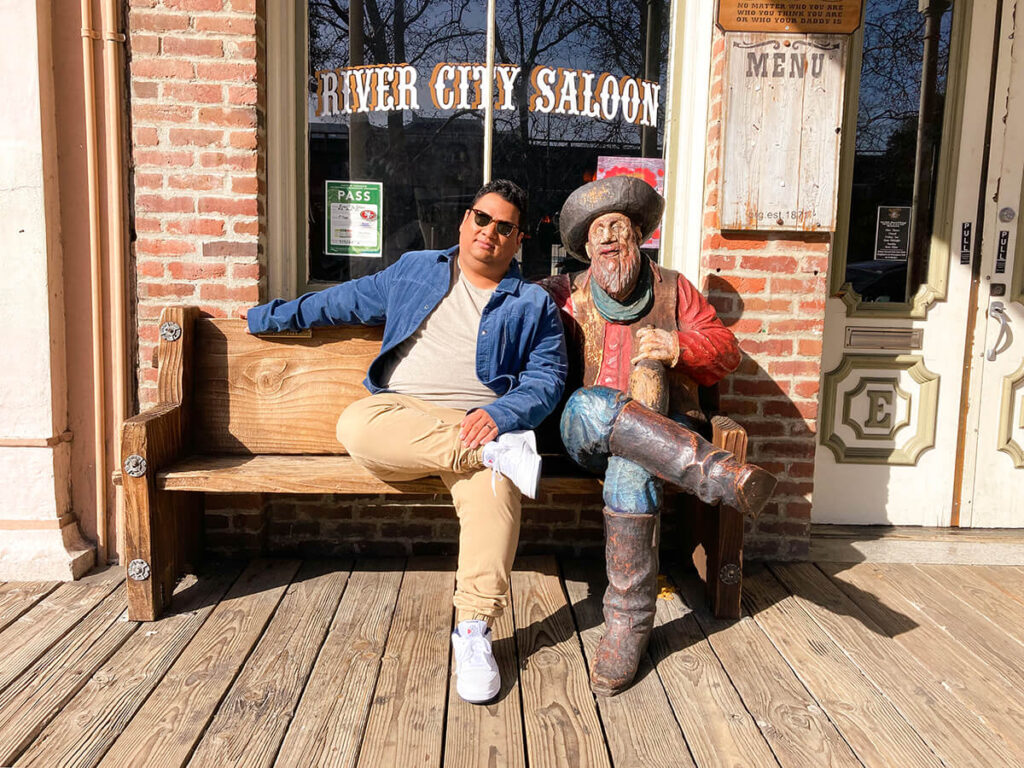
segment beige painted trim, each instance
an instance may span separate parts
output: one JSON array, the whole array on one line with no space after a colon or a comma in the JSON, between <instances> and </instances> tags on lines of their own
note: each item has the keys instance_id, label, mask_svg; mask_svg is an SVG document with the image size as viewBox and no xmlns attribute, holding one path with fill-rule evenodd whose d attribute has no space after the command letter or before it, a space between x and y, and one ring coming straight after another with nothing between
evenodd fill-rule
<instances>
[{"instance_id":1,"label":"beige painted trim","mask_svg":"<svg viewBox=\"0 0 1024 768\"><path fill-rule=\"evenodd\" d=\"M664 154L666 171L665 194L666 204L660 261L666 266L687 275L692 282L699 285L703 228L707 124L714 22L714 4L699 0L673 0L670 7L670 46L668 67L670 82L665 111L666 116Z\"/></svg>"},{"instance_id":2,"label":"beige painted trim","mask_svg":"<svg viewBox=\"0 0 1024 768\"><path fill-rule=\"evenodd\" d=\"M1014 424L1014 416L1018 416L1020 423L1024 424L1024 413L1016 414L1014 408L1017 392L1024 384L1024 360L1016 370L1003 380L998 427L998 435L999 443L996 449L1008 454L1012 458L1015 469L1024 467L1024 448L1013 438Z\"/></svg>"},{"instance_id":3,"label":"beige painted trim","mask_svg":"<svg viewBox=\"0 0 1024 768\"><path fill-rule=\"evenodd\" d=\"M268 227L267 280L268 297L294 298L308 288L306 265L307 238L305 209L306 191L299 181L305 179L306 155L306 113L304 78L307 40L305 3L269 2L266 22L268 75L267 92L268 189L267 193Z\"/></svg>"},{"instance_id":4,"label":"beige painted trim","mask_svg":"<svg viewBox=\"0 0 1024 768\"><path fill-rule=\"evenodd\" d=\"M0 520L0 530L26 531L47 530L59 530L70 525L75 525L77 521L74 515L66 512L56 519L36 520Z\"/></svg>"},{"instance_id":5,"label":"beige painted trim","mask_svg":"<svg viewBox=\"0 0 1024 768\"><path fill-rule=\"evenodd\" d=\"M894 356L845 354L837 367L824 375L821 405L820 442L834 454L837 463L900 465L915 465L921 453L935 446L939 378L925 366L923 357L918 355L900 355ZM839 384L858 370L894 370L908 373L920 386L917 398L917 433L901 448L869 448L848 446L835 431L835 420ZM844 394L844 422L850 413L847 401L856 390ZM911 395L908 409L915 409L915 397Z\"/></svg>"},{"instance_id":6,"label":"beige painted trim","mask_svg":"<svg viewBox=\"0 0 1024 768\"><path fill-rule=\"evenodd\" d=\"M816 524L811 526L810 545L807 559L816 562L850 562L929 563L975 565L1024 565L1024 531L1017 529L986 529L940 528L905 526L861 526Z\"/></svg>"},{"instance_id":7,"label":"beige painted trim","mask_svg":"<svg viewBox=\"0 0 1024 768\"><path fill-rule=\"evenodd\" d=\"M966 91L972 2L954 3L950 47L950 61L956 64L948 72L946 107L944 113L939 167L936 179L936 219L933 226L927 281L921 286L911 302L862 303L860 296L845 279L856 131L860 73L864 33L863 23L854 35L847 69L839 186L839 213L832 252L830 294L841 297L846 307L846 317L924 319L933 303L946 300L948 283L950 246L947 238L952 231L955 196L955 171L958 166L965 95Z\"/></svg>"}]
</instances>

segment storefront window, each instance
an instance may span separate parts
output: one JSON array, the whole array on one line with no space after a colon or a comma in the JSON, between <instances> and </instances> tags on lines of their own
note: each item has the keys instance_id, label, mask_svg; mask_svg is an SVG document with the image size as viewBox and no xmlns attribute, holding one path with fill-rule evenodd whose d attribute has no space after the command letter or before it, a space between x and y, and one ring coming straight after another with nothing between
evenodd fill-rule
<instances>
[{"instance_id":1,"label":"storefront window","mask_svg":"<svg viewBox=\"0 0 1024 768\"><path fill-rule=\"evenodd\" d=\"M936 196L936 186L949 57L951 24L950 3L943 0L868 0L865 11L863 57L860 73L856 141L846 260L846 280L866 302L908 302L926 278Z\"/></svg>"},{"instance_id":2,"label":"storefront window","mask_svg":"<svg viewBox=\"0 0 1024 768\"><path fill-rule=\"evenodd\" d=\"M586 180L614 172L643 173L654 185L665 183L661 164L667 79L668 3L660 0L611 4L556 0L498 1L494 47L493 126L484 125L483 92L487 46L485 3L387 0L308 0L308 274L310 281L341 281L379 271L410 249L455 245L461 216L484 179L485 134L491 137L492 178L511 178L527 190L530 201L521 260L526 277L534 278L564 267L557 232L557 213L568 194Z\"/></svg>"}]
</instances>

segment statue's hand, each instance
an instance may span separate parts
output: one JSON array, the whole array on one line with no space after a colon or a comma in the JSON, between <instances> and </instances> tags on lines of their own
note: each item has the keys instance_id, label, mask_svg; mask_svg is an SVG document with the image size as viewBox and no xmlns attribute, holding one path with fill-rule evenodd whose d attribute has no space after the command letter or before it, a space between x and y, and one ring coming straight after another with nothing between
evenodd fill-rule
<instances>
[{"instance_id":1,"label":"statue's hand","mask_svg":"<svg viewBox=\"0 0 1024 768\"><path fill-rule=\"evenodd\" d=\"M661 362L667 367L673 367L679 359L679 342L677 333L649 326L639 329L636 333L634 349L635 354L631 360L631 364L646 359L655 360Z\"/></svg>"}]
</instances>

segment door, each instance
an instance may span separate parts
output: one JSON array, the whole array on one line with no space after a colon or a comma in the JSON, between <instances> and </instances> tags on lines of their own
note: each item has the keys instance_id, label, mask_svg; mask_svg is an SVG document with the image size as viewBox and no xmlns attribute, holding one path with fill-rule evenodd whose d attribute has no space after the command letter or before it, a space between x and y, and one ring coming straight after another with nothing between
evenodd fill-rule
<instances>
[{"instance_id":1,"label":"door","mask_svg":"<svg viewBox=\"0 0 1024 768\"><path fill-rule=\"evenodd\" d=\"M965 393L974 398L974 388L965 389L964 363L979 281L979 232L988 216L981 205L989 121L998 1L866 0L864 23L852 42L847 78L839 226L834 240L829 297L827 301L812 522L830 523L947 526L955 523L954 499L962 488Z\"/></svg>"},{"instance_id":2,"label":"door","mask_svg":"<svg viewBox=\"0 0 1024 768\"><path fill-rule=\"evenodd\" d=\"M981 258L975 290L978 296L973 321L969 385L964 434L964 468L962 486L954 510L954 524L975 527L1021 527L1024 523L1024 286L1024 257L1022 253L1024 230L1018 223L1024 207L1024 61L1015 32L1014 3L1004 3L999 36L999 53L995 76L990 156L985 187Z\"/></svg>"}]
</instances>

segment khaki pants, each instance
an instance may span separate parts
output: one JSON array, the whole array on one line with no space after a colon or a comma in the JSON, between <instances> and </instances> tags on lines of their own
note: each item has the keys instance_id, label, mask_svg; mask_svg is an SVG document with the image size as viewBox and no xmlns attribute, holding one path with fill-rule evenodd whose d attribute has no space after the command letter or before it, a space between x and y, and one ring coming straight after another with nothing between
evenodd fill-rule
<instances>
[{"instance_id":1,"label":"khaki pants","mask_svg":"<svg viewBox=\"0 0 1024 768\"><path fill-rule=\"evenodd\" d=\"M510 574L519 535L521 506L520 491L506 478L482 466L480 448L469 450L457 437L466 411L438 406L406 395L382 393L352 403L342 414L337 424L337 437L353 458L380 479L391 481L411 480L431 475L439 476L450 491L460 524L459 552L454 601L457 621L476 618L491 621L501 615L506 605Z\"/></svg>"}]
</instances>

